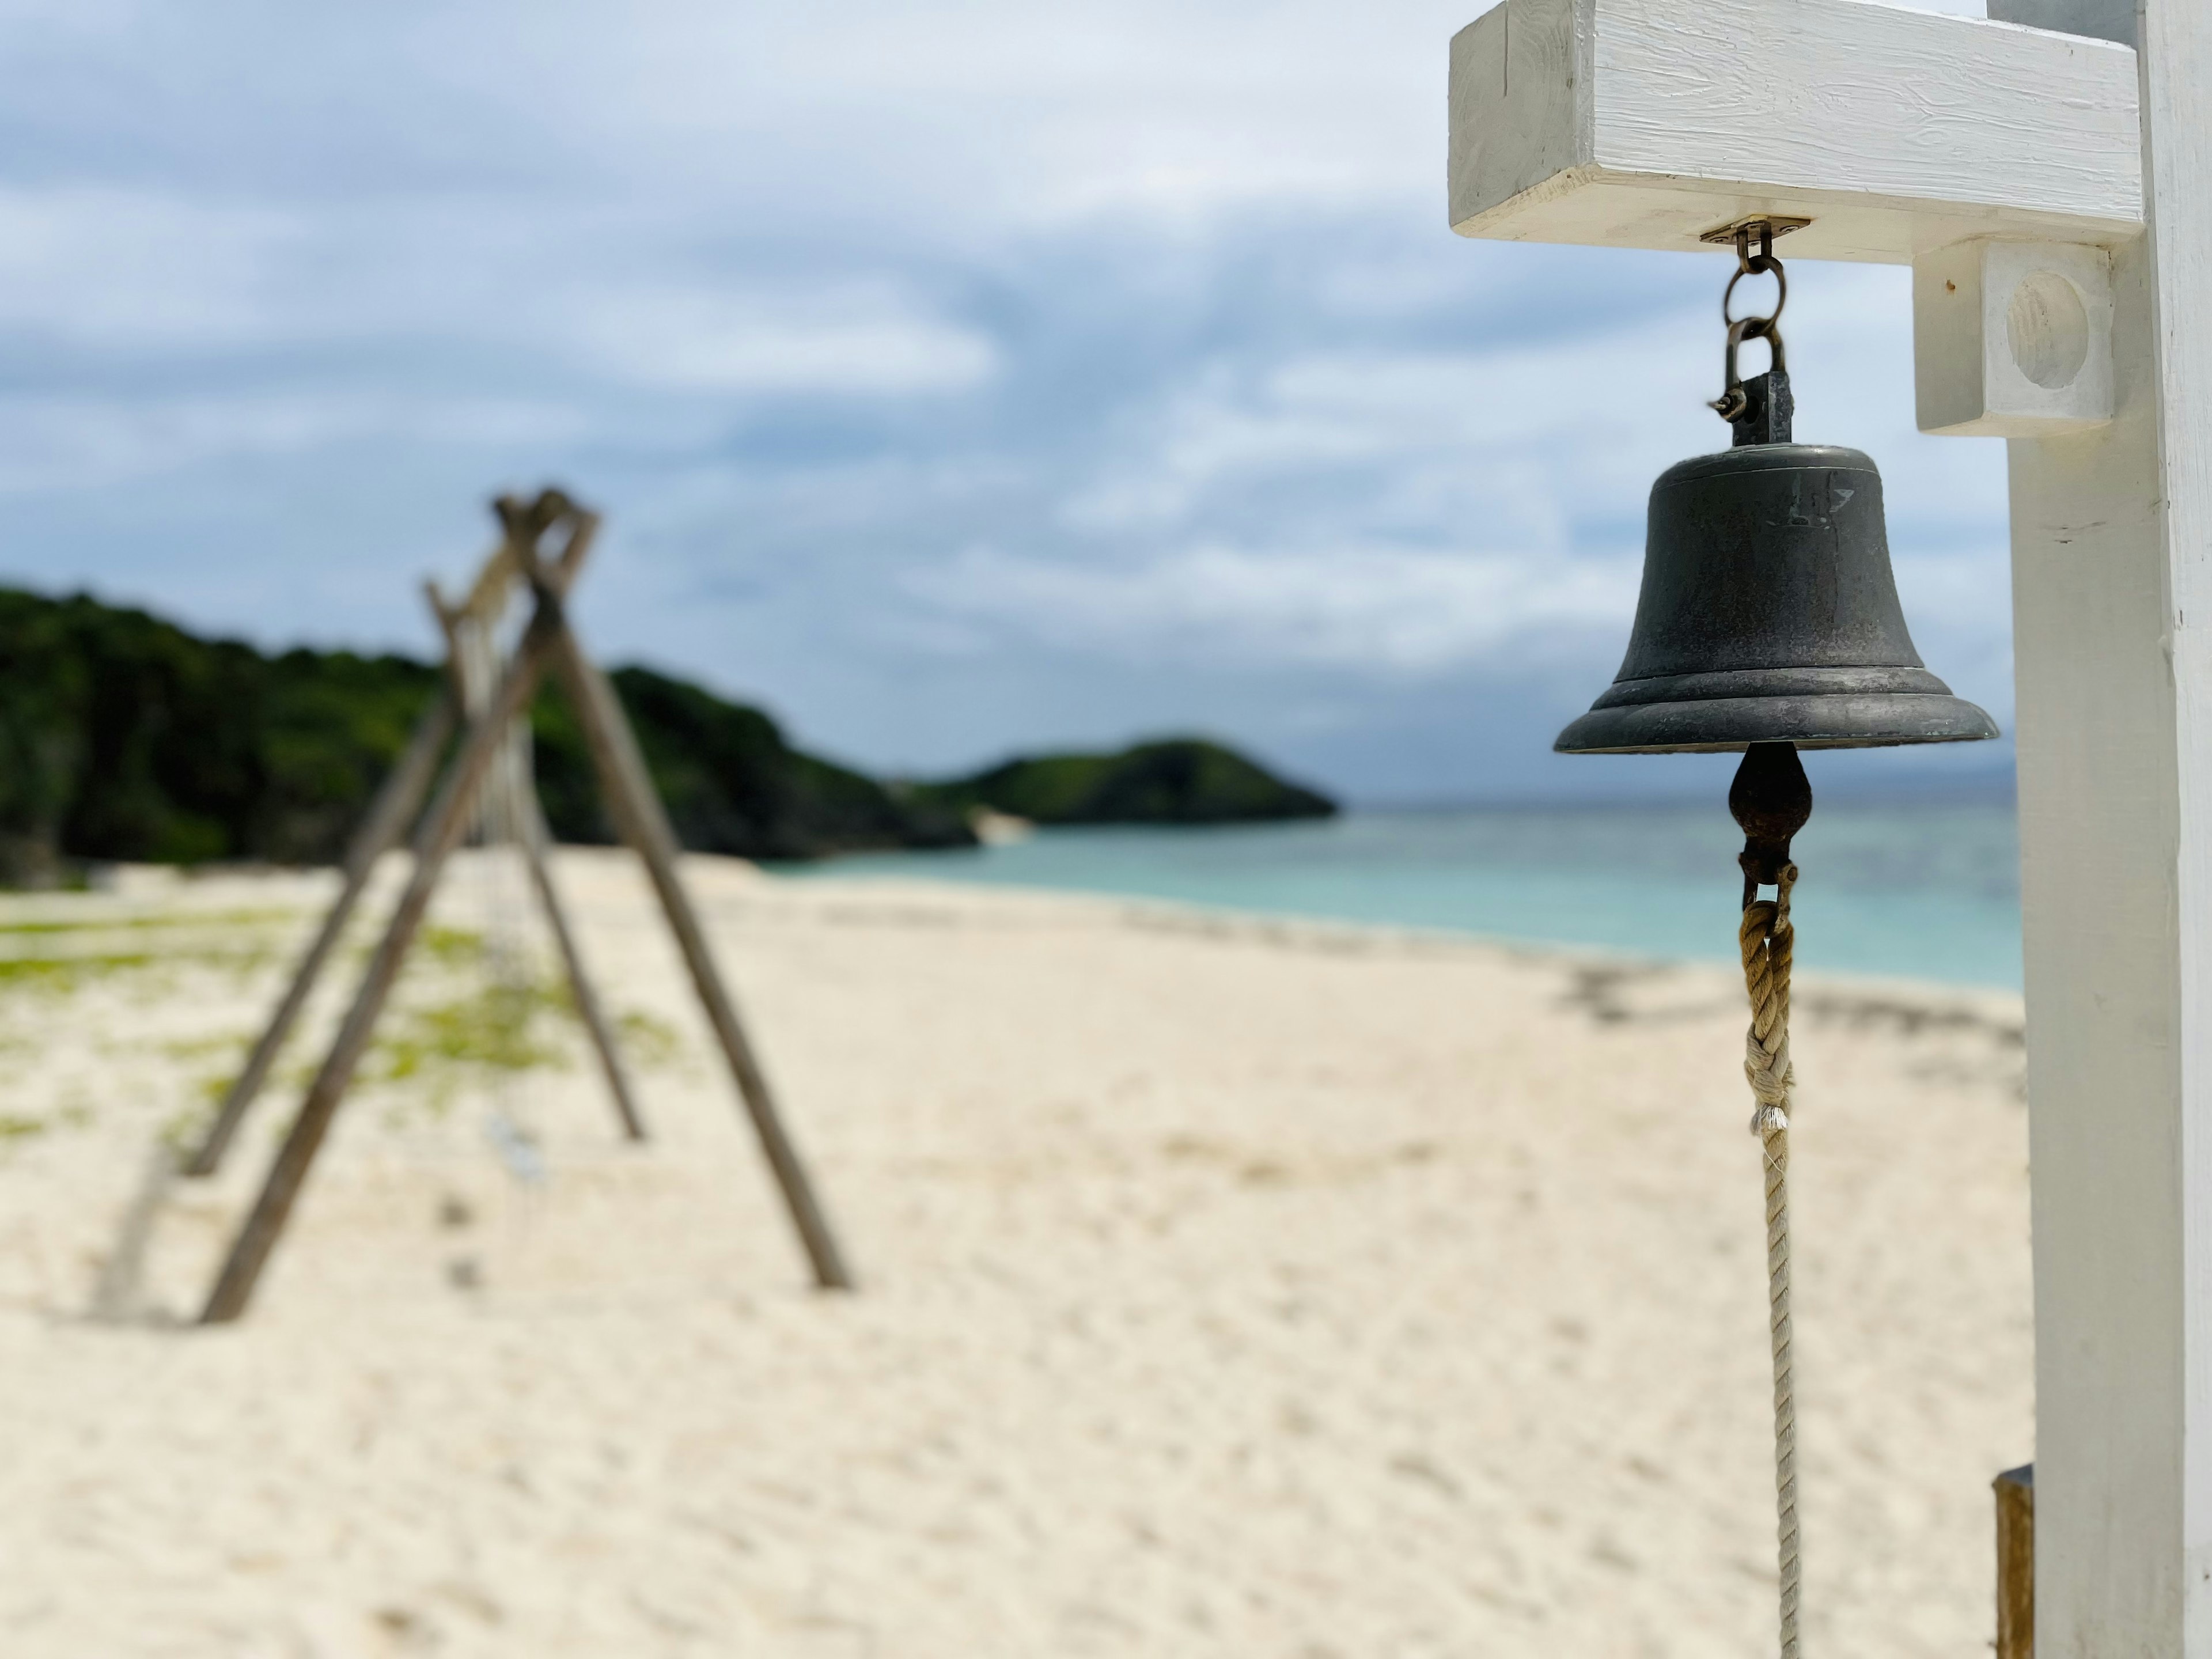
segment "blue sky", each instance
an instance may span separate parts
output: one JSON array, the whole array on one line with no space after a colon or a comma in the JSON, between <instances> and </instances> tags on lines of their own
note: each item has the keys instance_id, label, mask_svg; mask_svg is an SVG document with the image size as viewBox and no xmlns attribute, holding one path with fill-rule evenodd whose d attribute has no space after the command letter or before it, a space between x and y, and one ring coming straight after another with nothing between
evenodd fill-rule
<instances>
[{"instance_id":1,"label":"blue sky","mask_svg":"<svg viewBox=\"0 0 2212 1659\"><path fill-rule=\"evenodd\" d=\"M1648 482L1674 459L1717 447L1720 258L1471 243L1443 224L1445 44L1480 2L1341 4L624 4L161 5L59 0L0 6L10 85L0 125L0 580L137 603L256 642L431 649L419 577L459 578L484 546L489 494L559 479L609 515L578 616L599 655L648 661L772 708L801 743L878 769L943 774L1027 750L1194 729L1225 737L1357 799L1383 801L1681 788L1698 764L1552 757L1550 736L1612 677L1633 606ZM1897 268L1796 266L1788 330L1802 437L1867 447L1884 467L1899 581L1923 657L2006 722L2011 704L2002 447L1913 431L1908 273ZM1905 757L1924 770L1990 763L1955 753Z\"/></svg>"}]
</instances>

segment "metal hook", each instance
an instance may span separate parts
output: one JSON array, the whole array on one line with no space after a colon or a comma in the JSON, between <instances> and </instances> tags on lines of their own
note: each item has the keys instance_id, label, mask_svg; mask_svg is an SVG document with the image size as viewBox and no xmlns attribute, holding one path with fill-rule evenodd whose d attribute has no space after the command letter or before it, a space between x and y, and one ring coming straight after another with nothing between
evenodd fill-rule
<instances>
[{"instance_id":1,"label":"metal hook","mask_svg":"<svg viewBox=\"0 0 2212 1659\"><path fill-rule=\"evenodd\" d=\"M1742 418L1748 408L1748 398L1737 365L1740 344L1747 339L1763 339L1769 344L1771 359L1769 371L1787 374L1784 343L1772 318L1750 317L1730 323L1724 356L1725 374L1723 395L1708 404L1726 421L1732 423Z\"/></svg>"}]
</instances>

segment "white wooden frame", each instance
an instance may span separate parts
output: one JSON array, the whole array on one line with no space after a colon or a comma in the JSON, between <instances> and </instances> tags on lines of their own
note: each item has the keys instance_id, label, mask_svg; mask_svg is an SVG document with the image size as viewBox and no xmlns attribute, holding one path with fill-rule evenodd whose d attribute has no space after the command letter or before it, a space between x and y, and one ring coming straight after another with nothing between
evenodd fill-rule
<instances>
[{"instance_id":1,"label":"white wooden frame","mask_svg":"<svg viewBox=\"0 0 2212 1659\"><path fill-rule=\"evenodd\" d=\"M1923 432L1966 436L2042 437L2100 426L2113 416L2112 261L2107 249L2092 244L2029 242L1978 237L1923 254L1915 260L1913 304L1917 422Z\"/></svg>"},{"instance_id":2,"label":"white wooden frame","mask_svg":"<svg viewBox=\"0 0 2212 1659\"><path fill-rule=\"evenodd\" d=\"M1916 263L1973 237L2074 245L2109 259L2111 418L2101 423L2009 441L2037 1324L2036 1623L2049 1656L2212 1659L2212 3L2139 0L2131 30L2113 0L1996 0L2000 11L2078 32L1898 10L1858 0L1507 0L1453 41L1450 223L1464 235L1645 248L1692 248L1703 231L1752 212L1809 217L1782 249L1787 256Z\"/></svg>"},{"instance_id":3,"label":"white wooden frame","mask_svg":"<svg viewBox=\"0 0 2212 1659\"><path fill-rule=\"evenodd\" d=\"M2134 236L2142 216L2136 55L2125 46L1854 0L1510 0L1461 31L1451 44L1450 223L1462 235L1687 251L1711 228L1752 213L1810 218L1785 250L1795 257L1897 263L1970 235L1999 234L2092 242Z\"/></svg>"}]
</instances>

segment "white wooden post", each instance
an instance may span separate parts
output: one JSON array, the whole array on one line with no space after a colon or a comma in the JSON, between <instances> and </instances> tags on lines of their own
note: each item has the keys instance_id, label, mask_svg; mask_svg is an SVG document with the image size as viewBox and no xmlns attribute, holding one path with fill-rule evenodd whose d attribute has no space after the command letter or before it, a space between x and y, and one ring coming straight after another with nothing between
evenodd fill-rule
<instances>
[{"instance_id":1,"label":"white wooden post","mask_svg":"<svg viewBox=\"0 0 2212 1659\"><path fill-rule=\"evenodd\" d=\"M1453 41L1450 193L1453 228L1472 236L1689 249L1704 232L1751 213L1809 218L1784 254L1916 264L1923 420L1933 428L2004 433L2010 457L2037 1325L2036 1633L2049 1659L2212 1659L2212 3L2186 0L1991 0L1992 21L1915 14L1853 0L1508 0ZM1972 298L1990 329L2008 322L2008 295L2039 265L2070 283L2108 379L2099 384L2052 341L2032 293L2008 334L1961 340L1935 303L1936 281L2001 284Z\"/></svg>"}]
</instances>

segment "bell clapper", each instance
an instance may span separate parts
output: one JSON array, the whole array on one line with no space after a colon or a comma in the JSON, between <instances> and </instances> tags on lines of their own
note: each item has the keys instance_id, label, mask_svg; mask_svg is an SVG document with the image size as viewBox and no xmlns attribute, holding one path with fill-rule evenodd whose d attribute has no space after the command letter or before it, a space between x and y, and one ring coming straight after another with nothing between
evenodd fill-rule
<instances>
[{"instance_id":1,"label":"bell clapper","mask_svg":"<svg viewBox=\"0 0 2212 1659\"><path fill-rule=\"evenodd\" d=\"M1743 904L1749 907L1761 885L1777 885L1790 861L1790 842L1808 820L1813 806L1813 793L1793 742L1759 742L1748 744L1729 791L1729 811L1746 835L1746 845L1738 860L1745 878Z\"/></svg>"}]
</instances>

